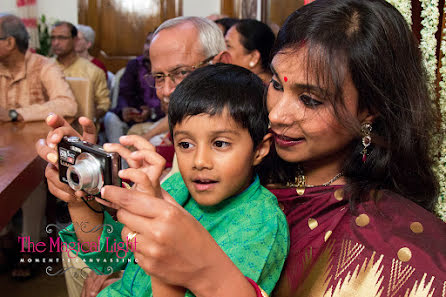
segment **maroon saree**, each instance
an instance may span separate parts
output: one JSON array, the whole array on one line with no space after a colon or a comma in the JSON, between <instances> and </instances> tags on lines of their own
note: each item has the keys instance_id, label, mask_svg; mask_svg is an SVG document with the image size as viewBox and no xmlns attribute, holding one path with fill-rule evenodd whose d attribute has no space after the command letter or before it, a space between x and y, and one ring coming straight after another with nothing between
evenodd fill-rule
<instances>
[{"instance_id":1,"label":"maroon saree","mask_svg":"<svg viewBox=\"0 0 446 297\"><path fill-rule=\"evenodd\" d=\"M289 297L294 296L390 296L418 297L425 296L446 296L446 224L416 204L394 193L383 191L377 192L378 202L369 201L359 205L355 214L351 212L342 186L307 188L302 196L297 195L294 188L271 190L276 196L287 217L290 230L290 250L281 279L273 296Z\"/></svg>"}]
</instances>

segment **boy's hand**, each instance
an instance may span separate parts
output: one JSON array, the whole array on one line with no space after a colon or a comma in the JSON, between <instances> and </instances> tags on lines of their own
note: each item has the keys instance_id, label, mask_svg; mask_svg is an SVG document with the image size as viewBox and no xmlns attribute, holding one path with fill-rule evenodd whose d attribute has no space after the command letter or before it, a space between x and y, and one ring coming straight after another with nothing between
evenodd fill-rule
<instances>
[{"instance_id":1,"label":"boy's hand","mask_svg":"<svg viewBox=\"0 0 446 297\"><path fill-rule=\"evenodd\" d=\"M105 144L104 149L109 152L115 152L119 153L121 157L125 159L131 168L119 171L119 176L123 179L128 179L135 183L134 189L161 198L161 189L159 180L166 163L165 159L156 152L154 146L142 137L136 135L122 136L120 139L121 144ZM123 146L132 146L138 150L134 152Z\"/></svg>"},{"instance_id":2,"label":"boy's hand","mask_svg":"<svg viewBox=\"0 0 446 297\"><path fill-rule=\"evenodd\" d=\"M45 175L47 179L50 192L55 196L68 203L82 201L78 198L84 196L84 193L80 191L75 192L66 184L59 181L58 164L58 155L56 149L57 145L65 135L78 137L89 142L95 142L96 138L96 129L93 122L89 119L85 117L78 118L83 130L83 134L81 137L64 118L54 114L50 114L46 120L47 125L53 128L55 130L50 131L46 139L40 139L35 146L40 157L50 163L46 166Z\"/></svg>"}]
</instances>

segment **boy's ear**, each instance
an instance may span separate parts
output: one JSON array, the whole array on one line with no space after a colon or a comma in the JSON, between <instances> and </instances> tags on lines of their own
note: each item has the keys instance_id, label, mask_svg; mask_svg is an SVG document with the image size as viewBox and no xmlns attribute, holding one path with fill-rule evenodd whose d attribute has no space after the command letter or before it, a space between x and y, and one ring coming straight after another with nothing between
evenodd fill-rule
<instances>
[{"instance_id":1,"label":"boy's ear","mask_svg":"<svg viewBox=\"0 0 446 297\"><path fill-rule=\"evenodd\" d=\"M261 163L261 162L268 154L269 153L272 142L272 135L273 134L270 133L266 134L261 142L257 147L254 153L253 164L253 166L255 166Z\"/></svg>"},{"instance_id":2,"label":"boy's ear","mask_svg":"<svg viewBox=\"0 0 446 297\"><path fill-rule=\"evenodd\" d=\"M213 59L213 63L220 63L231 64L232 62L232 58L228 51L225 50L221 52Z\"/></svg>"}]
</instances>

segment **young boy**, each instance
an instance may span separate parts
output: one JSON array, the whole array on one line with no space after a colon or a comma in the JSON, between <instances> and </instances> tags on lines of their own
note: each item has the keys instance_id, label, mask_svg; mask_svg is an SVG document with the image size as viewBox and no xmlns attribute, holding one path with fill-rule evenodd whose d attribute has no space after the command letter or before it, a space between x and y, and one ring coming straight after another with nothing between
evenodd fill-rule
<instances>
[{"instance_id":1,"label":"young boy","mask_svg":"<svg viewBox=\"0 0 446 297\"><path fill-rule=\"evenodd\" d=\"M172 175L161 186L166 191L204 226L243 274L258 283L267 293L271 293L280 275L288 250L289 239L286 219L279 207L276 198L260 184L255 168L269 152L271 137L267 135L268 125L267 111L263 101L264 89L262 81L248 70L237 66L218 64L198 69L184 79L171 96L168 115L171 135L173 139L178 162L179 172ZM105 288L98 296L123 296L153 296L158 297L173 296L194 296L184 288L171 287L156 279L151 282L151 278L139 266L129 261L121 280ZM93 269L106 273L106 266L111 266L113 270L122 269L119 264L107 260L90 263L86 263ZM114 225L119 242L122 224L115 222L106 213L104 223ZM111 258L102 252L84 254L78 253L81 258ZM102 238L107 235L103 231Z\"/></svg>"}]
</instances>

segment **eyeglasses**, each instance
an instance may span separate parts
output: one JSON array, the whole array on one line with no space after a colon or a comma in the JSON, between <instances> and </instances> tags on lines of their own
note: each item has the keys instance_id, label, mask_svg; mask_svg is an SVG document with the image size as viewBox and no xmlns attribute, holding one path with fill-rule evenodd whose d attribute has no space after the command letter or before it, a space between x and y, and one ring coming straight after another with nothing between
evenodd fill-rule
<instances>
[{"instance_id":1,"label":"eyeglasses","mask_svg":"<svg viewBox=\"0 0 446 297\"><path fill-rule=\"evenodd\" d=\"M68 36L58 35L56 36L50 36L50 39L51 41L55 40L59 40L63 41L65 40L72 39L72 36Z\"/></svg>"},{"instance_id":2,"label":"eyeglasses","mask_svg":"<svg viewBox=\"0 0 446 297\"><path fill-rule=\"evenodd\" d=\"M158 89L163 87L165 82L166 77L169 77L174 85L175 86L179 84L185 77L195 70L210 63L214 59L216 55L212 55L214 56L209 57L195 65L191 66L187 66L179 68L167 74L161 73L152 74L153 79L147 74L144 76L149 86Z\"/></svg>"}]
</instances>

